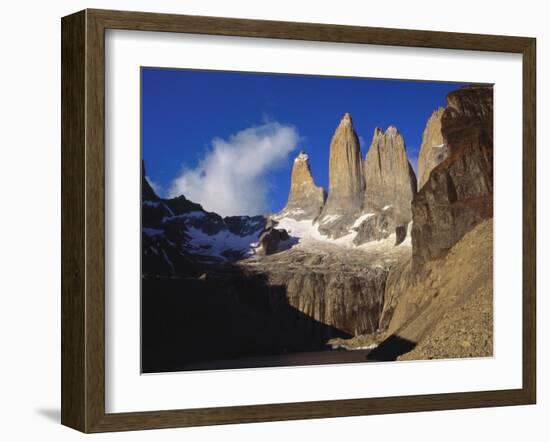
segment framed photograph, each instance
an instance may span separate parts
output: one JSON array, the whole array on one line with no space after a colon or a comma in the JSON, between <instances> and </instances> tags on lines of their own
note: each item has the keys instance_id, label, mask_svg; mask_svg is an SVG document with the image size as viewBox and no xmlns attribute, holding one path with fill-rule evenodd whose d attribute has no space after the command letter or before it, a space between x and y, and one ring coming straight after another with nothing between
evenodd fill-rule
<instances>
[{"instance_id":1,"label":"framed photograph","mask_svg":"<svg viewBox=\"0 0 550 442\"><path fill-rule=\"evenodd\" d=\"M62 423L83 433L528 404L536 401L535 286L536 276L535 38L96 10L87 10L62 18Z\"/></svg>"}]
</instances>

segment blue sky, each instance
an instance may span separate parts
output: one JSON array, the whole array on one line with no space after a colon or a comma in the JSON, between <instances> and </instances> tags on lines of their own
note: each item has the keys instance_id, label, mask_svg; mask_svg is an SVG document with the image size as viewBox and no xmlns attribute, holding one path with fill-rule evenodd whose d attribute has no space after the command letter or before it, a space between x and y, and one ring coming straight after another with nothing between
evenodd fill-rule
<instances>
[{"instance_id":1,"label":"blue sky","mask_svg":"<svg viewBox=\"0 0 550 442\"><path fill-rule=\"evenodd\" d=\"M280 210L285 204L289 189L292 160L302 148L309 154L312 171L316 183L327 189L329 148L331 138L344 112L351 113L356 131L360 138L362 157L366 154L375 127L396 126L403 135L411 163L415 166L426 121L437 106L445 106L445 94L463 85L455 83L312 76L142 68L142 152L148 178L163 196L173 196L185 188L190 198L201 198L206 209L219 211L226 215Z\"/></svg>"}]
</instances>

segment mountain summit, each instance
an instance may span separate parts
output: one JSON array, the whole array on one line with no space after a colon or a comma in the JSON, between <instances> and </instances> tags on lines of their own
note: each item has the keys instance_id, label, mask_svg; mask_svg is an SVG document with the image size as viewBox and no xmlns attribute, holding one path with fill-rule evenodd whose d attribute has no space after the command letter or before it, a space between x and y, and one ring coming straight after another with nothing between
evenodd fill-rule
<instances>
[{"instance_id":1,"label":"mountain summit","mask_svg":"<svg viewBox=\"0 0 550 442\"><path fill-rule=\"evenodd\" d=\"M353 127L352 117L349 113L345 113L338 126L334 134L330 145L329 168L329 190L327 200L322 212L322 217L329 215L338 215L356 213L361 210L362 197L364 186L361 164L361 158L359 141L356 133Z\"/></svg>"},{"instance_id":2,"label":"mountain summit","mask_svg":"<svg viewBox=\"0 0 550 442\"><path fill-rule=\"evenodd\" d=\"M393 207L398 218L397 222L402 224L411 221L411 202L416 191L416 177L407 156L404 138L395 126L389 126L384 133L379 127L375 129L370 147L364 162L365 185L364 210L371 212L379 211L389 206Z\"/></svg>"}]
</instances>

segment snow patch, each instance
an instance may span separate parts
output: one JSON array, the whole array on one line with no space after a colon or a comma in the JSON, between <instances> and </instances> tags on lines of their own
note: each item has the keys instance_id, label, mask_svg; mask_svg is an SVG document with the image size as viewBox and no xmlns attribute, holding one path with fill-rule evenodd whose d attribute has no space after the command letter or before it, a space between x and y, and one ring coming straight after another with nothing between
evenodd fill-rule
<instances>
[{"instance_id":1,"label":"snow patch","mask_svg":"<svg viewBox=\"0 0 550 442\"><path fill-rule=\"evenodd\" d=\"M322 218L321 221L323 224L328 223L330 223L335 221L341 217L341 215L335 214L331 215L327 215Z\"/></svg>"},{"instance_id":2,"label":"snow patch","mask_svg":"<svg viewBox=\"0 0 550 442\"><path fill-rule=\"evenodd\" d=\"M365 220L375 215L374 213L366 213L357 218L352 226L352 230L354 228L358 228Z\"/></svg>"},{"instance_id":3,"label":"snow patch","mask_svg":"<svg viewBox=\"0 0 550 442\"><path fill-rule=\"evenodd\" d=\"M315 243L323 243L335 245L348 248L363 250L384 249L400 247L410 247L411 243L410 234L412 223L409 223L407 237L400 245L395 246L396 237L395 233L390 234L387 238L377 241L371 241L357 246L353 242L357 234L357 230L350 230L349 233L339 238L333 239L319 232L319 225L311 220L303 220L299 221L291 218L286 217L279 220L276 228L284 229L288 232L290 236L298 239L298 245L311 245ZM365 214L358 218L356 222L362 217L366 219L374 214Z\"/></svg>"},{"instance_id":4,"label":"snow patch","mask_svg":"<svg viewBox=\"0 0 550 442\"><path fill-rule=\"evenodd\" d=\"M201 230L194 227L188 227L187 233L190 237L188 247L205 252L204 249L208 249L207 254L225 260L227 258L221 253L231 250L242 252L246 255L252 255L252 246L257 243L260 230L246 236L239 236L232 233L228 230L223 230L213 235L209 235Z\"/></svg>"}]
</instances>

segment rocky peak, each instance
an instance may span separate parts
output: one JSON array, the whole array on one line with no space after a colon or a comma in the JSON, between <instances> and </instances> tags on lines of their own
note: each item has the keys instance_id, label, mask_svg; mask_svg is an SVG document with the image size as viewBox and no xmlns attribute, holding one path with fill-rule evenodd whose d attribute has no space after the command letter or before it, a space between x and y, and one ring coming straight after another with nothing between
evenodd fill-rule
<instances>
[{"instance_id":1,"label":"rocky peak","mask_svg":"<svg viewBox=\"0 0 550 442\"><path fill-rule=\"evenodd\" d=\"M352 119L351 114L350 114L346 112L343 117L339 125L352 126Z\"/></svg>"},{"instance_id":2,"label":"rocky peak","mask_svg":"<svg viewBox=\"0 0 550 442\"><path fill-rule=\"evenodd\" d=\"M413 263L415 269L421 268L425 262L442 256L468 232L480 222L493 216L493 88L489 86L464 87L447 95L447 106L441 118L441 133L449 151L448 157L431 171L426 182L417 195L413 203L413 227L412 231Z\"/></svg>"},{"instance_id":3,"label":"rocky peak","mask_svg":"<svg viewBox=\"0 0 550 442\"><path fill-rule=\"evenodd\" d=\"M144 161L142 159L142 171L141 169L142 177L141 176L142 184L142 200L147 201L157 201L159 198L156 194L152 187L147 179L146 174Z\"/></svg>"},{"instance_id":4,"label":"rocky peak","mask_svg":"<svg viewBox=\"0 0 550 442\"><path fill-rule=\"evenodd\" d=\"M322 216L334 214L340 214L355 213L360 211L364 186L361 165L360 144L356 133L353 127L352 117L349 113L345 113L336 130L331 141L330 147L329 166L329 192L327 200L322 212Z\"/></svg>"},{"instance_id":5,"label":"rocky peak","mask_svg":"<svg viewBox=\"0 0 550 442\"><path fill-rule=\"evenodd\" d=\"M427 182L429 175L433 168L446 159L449 153L447 144L445 143L441 129L441 120L445 109L439 106L432 114L428 120L423 133L423 137L418 162L418 189L421 189L423 185Z\"/></svg>"},{"instance_id":6,"label":"rocky peak","mask_svg":"<svg viewBox=\"0 0 550 442\"><path fill-rule=\"evenodd\" d=\"M411 212L410 205L416 190L416 178L407 156L405 142L403 137L395 126L389 126L384 133L379 127L375 129L370 147L364 161L364 176L365 184L364 211L379 211L388 206L394 207L398 223L405 223L411 220Z\"/></svg>"},{"instance_id":7,"label":"rocky peak","mask_svg":"<svg viewBox=\"0 0 550 442\"><path fill-rule=\"evenodd\" d=\"M398 130L395 126L391 125L386 129L385 134L385 135L394 136L400 135L399 131Z\"/></svg>"},{"instance_id":8,"label":"rocky peak","mask_svg":"<svg viewBox=\"0 0 550 442\"><path fill-rule=\"evenodd\" d=\"M287 203L280 215L294 218L298 220L305 219L315 219L319 214L325 201L326 195L323 188L315 185L309 162L309 157L305 152L301 151L294 161L291 176L291 185Z\"/></svg>"}]
</instances>

